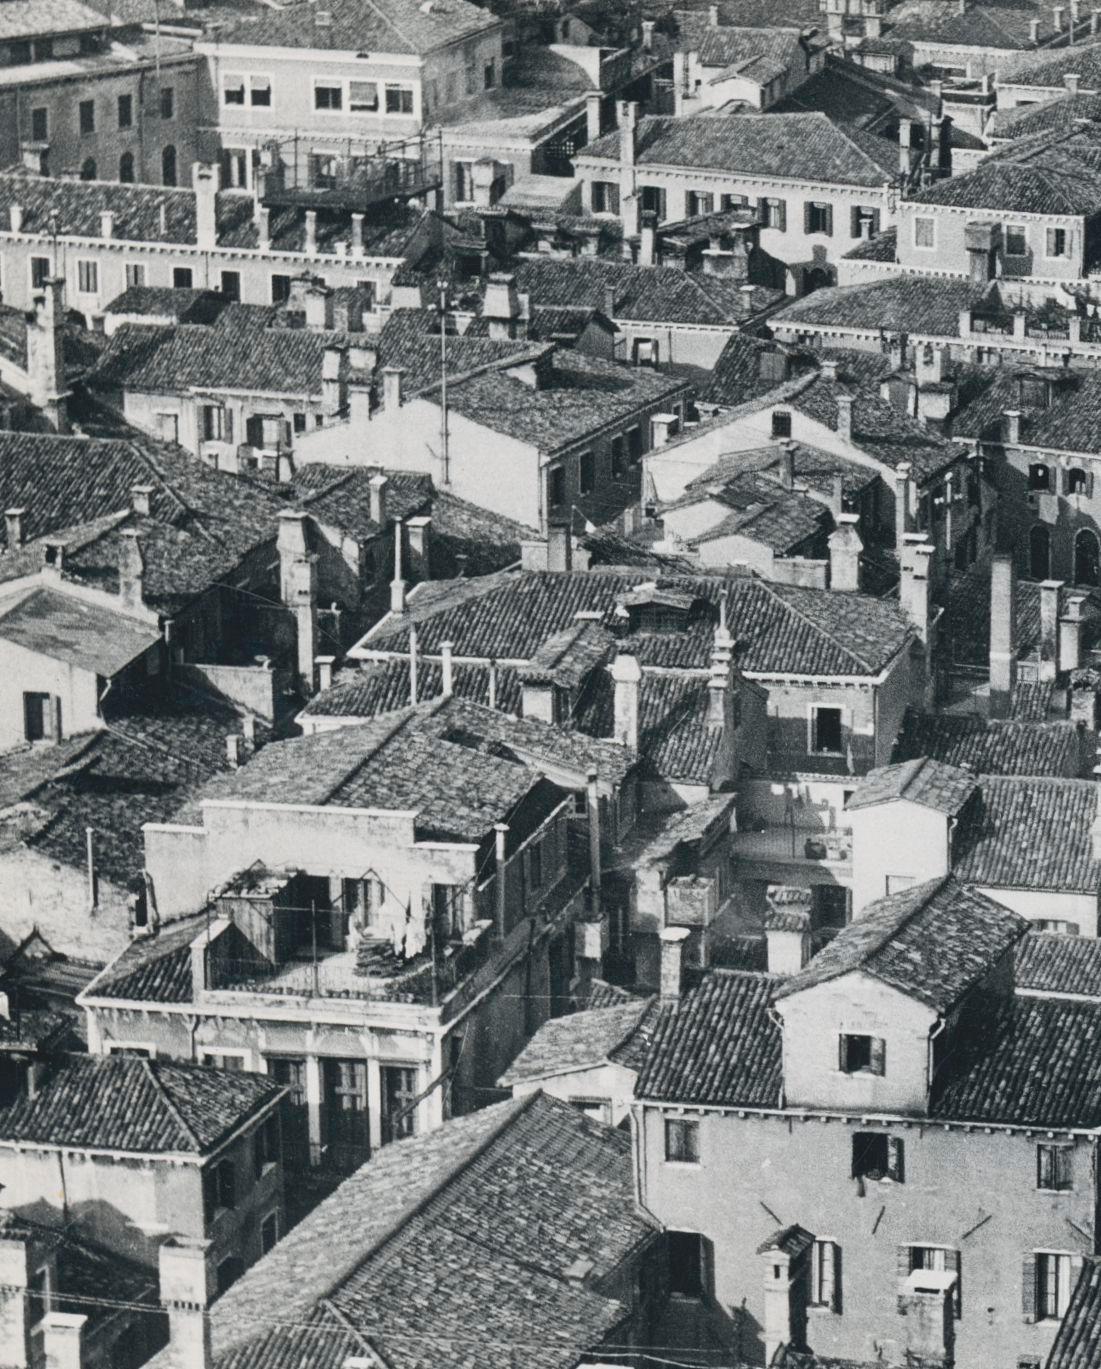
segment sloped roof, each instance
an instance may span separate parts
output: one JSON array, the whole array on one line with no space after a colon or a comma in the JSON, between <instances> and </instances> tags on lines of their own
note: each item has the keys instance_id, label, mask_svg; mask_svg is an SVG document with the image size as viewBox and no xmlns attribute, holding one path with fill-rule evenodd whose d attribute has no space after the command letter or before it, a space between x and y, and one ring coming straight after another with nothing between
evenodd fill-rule
<instances>
[{"instance_id":1,"label":"sloped roof","mask_svg":"<svg viewBox=\"0 0 1101 1369\"><path fill-rule=\"evenodd\" d=\"M855 972L865 973L942 1013L949 1010L990 971L1028 929L1028 920L949 878L921 884L872 902L798 972L781 984L774 995L779 999Z\"/></svg>"},{"instance_id":2,"label":"sloped roof","mask_svg":"<svg viewBox=\"0 0 1101 1369\"><path fill-rule=\"evenodd\" d=\"M897 175L898 149L887 141L854 129L843 129L832 123L823 113L779 115L759 114L720 117L711 115L682 117L648 116L639 121L637 164L722 170L790 180L819 181L879 188ZM620 160L620 135L617 130L593 142L577 155L583 159Z\"/></svg>"},{"instance_id":3,"label":"sloped roof","mask_svg":"<svg viewBox=\"0 0 1101 1369\"><path fill-rule=\"evenodd\" d=\"M490 12L464 0L435 0L427 7L416 0L326 0L324 9L295 5L242 17L238 23L225 25L217 35L218 46L268 46L312 50L367 51L423 55L457 40L496 27L499 22Z\"/></svg>"},{"instance_id":4,"label":"sloped roof","mask_svg":"<svg viewBox=\"0 0 1101 1369\"><path fill-rule=\"evenodd\" d=\"M909 709L893 753L894 759L900 761L923 757L955 767L962 767L977 775L1030 775L1075 777L1080 773L1082 746L1081 731L1076 724L1068 722L1030 722L1011 720L991 720L977 714L928 714Z\"/></svg>"},{"instance_id":5,"label":"sloped roof","mask_svg":"<svg viewBox=\"0 0 1101 1369\"><path fill-rule=\"evenodd\" d=\"M135 940L120 956L89 984L85 992L90 996L135 1001L181 1003L193 1001L190 945L206 929L207 917L205 913L164 925L152 937Z\"/></svg>"},{"instance_id":6,"label":"sloped roof","mask_svg":"<svg viewBox=\"0 0 1101 1369\"><path fill-rule=\"evenodd\" d=\"M604 1063L639 1030L643 1018L649 1011L653 999L637 999L620 1005L587 1009L549 1020L542 1025L498 1081L498 1085L503 1088L597 1066Z\"/></svg>"},{"instance_id":7,"label":"sloped roof","mask_svg":"<svg viewBox=\"0 0 1101 1369\"><path fill-rule=\"evenodd\" d=\"M995 112L991 133L992 138L1017 140L1051 132L1072 132L1077 120L1084 119L1096 122L1101 121L1101 93L1065 92L1039 104L1025 104Z\"/></svg>"},{"instance_id":8,"label":"sloped roof","mask_svg":"<svg viewBox=\"0 0 1101 1369\"><path fill-rule=\"evenodd\" d=\"M984 777L979 804L962 835L956 875L972 885L1096 894L1101 886L1101 862L1094 858L1091 829L1097 815L1098 785L1092 780L1039 777Z\"/></svg>"},{"instance_id":9,"label":"sloped roof","mask_svg":"<svg viewBox=\"0 0 1101 1369\"><path fill-rule=\"evenodd\" d=\"M156 627L98 605L88 603L47 585L22 594L13 602L0 600L0 639L33 653L111 679L160 640Z\"/></svg>"},{"instance_id":10,"label":"sloped roof","mask_svg":"<svg viewBox=\"0 0 1101 1369\"><path fill-rule=\"evenodd\" d=\"M974 773L950 764L920 756L915 758L873 769L859 782L845 808L850 811L898 800L906 800L949 816L957 815L977 789L977 782Z\"/></svg>"},{"instance_id":11,"label":"sloped roof","mask_svg":"<svg viewBox=\"0 0 1101 1369\"><path fill-rule=\"evenodd\" d=\"M1095 1256L1086 1256L1083 1263L1046 1363L1046 1369L1101 1369L1101 1259Z\"/></svg>"},{"instance_id":12,"label":"sloped roof","mask_svg":"<svg viewBox=\"0 0 1101 1369\"><path fill-rule=\"evenodd\" d=\"M104 16L78 0L7 0L0 8L0 41L101 30L105 27Z\"/></svg>"},{"instance_id":13,"label":"sloped roof","mask_svg":"<svg viewBox=\"0 0 1101 1369\"><path fill-rule=\"evenodd\" d=\"M330 716L369 719L409 705L411 695L408 657L365 663L362 669L341 672L331 689L313 695L302 711L307 716ZM489 705L489 665L455 663L452 669L452 684L455 697ZM519 671L513 667L498 666L496 670L496 707L509 714L519 714L521 699ZM439 662L420 660L417 669L418 696L422 700L437 698L442 694L442 667Z\"/></svg>"},{"instance_id":14,"label":"sloped roof","mask_svg":"<svg viewBox=\"0 0 1101 1369\"><path fill-rule=\"evenodd\" d=\"M1004 156L985 159L970 171L938 181L910 196L910 202L999 211L1057 215L1087 215L1096 213L1101 204L1101 174L1077 159L1059 158L1055 160L1047 149L1036 165Z\"/></svg>"},{"instance_id":15,"label":"sloped roof","mask_svg":"<svg viewBox=\"0 0 1101 1369\"><path fill-rule=\"evenodd\" d=\"M1015 983L1018 989L1046 995L1066 995L1087 997L1101 1001L1101 939L1090 936L1078 936L1055 933L1032 932L1018 944L1015 966Z\"/></svg>"},{"instance_id":16,"label":"sloped roof","mask_svg":"<svg viewBox=\"0 0 1101 1369\"><path fill-rule=\"evenodd\" d=\"M792 302L775 315L775 324L804 323L957 337L960 311L974 307L982 297L983 289L966 282L906 275L856 285L825 288Z\"/></svg>"},{"instance_id":17,"label":"sloped roof","mask_svg":"<svg viewBox=\"0 0 1101 1369\"><path fill-rule=\"evenodd\" d=\"M48 1067L33 1098L22 1098L0 1111L0 1141L47 1144L75 1148L98 1148L150 1154L163 1153L208 1154L245 1119L277 1100L284 1090L263 1076L173 1062L121 1056L76 1056L62 1058Z\"/></svg>"},{"instance_id":18,"label":"sloped roof","mask_svg":"<svg viewBox=\"0 0 1101 1369\"><path fill-rule=\"evenodd\" d=\"M1065 75L1077 74L1080 79L1079 89L1094 91L1101 89L1101 43L1089 44L1077 44L1053 54L1046 54L1027 64L1015 67L1009 84L1037 87L1065 88Z\"/></svg>"}]
</instances>

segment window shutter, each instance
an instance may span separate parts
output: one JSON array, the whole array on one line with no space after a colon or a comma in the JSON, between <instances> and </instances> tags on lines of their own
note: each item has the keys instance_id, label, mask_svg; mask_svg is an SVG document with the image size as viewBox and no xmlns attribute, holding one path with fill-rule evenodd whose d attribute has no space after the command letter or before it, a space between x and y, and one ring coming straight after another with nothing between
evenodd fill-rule
<instances>
[{"instance_id":1,"label":"window shutter","mask_svg":"<svg viewBox=\"0 0 1101 1369\"><path fill-rule=\"evenodd\" d=\"M757 202L757 211L759 222L762 227L771 226L768 201L766 197L758 197Z\"/></svg>"},{"instance_id":2,"label":"window shutter","mask_svg":"<svg viewBox=\"0 0 1101 1369\"><path fill-rule=\"evenodd\" d=\"M953 1307L955 1319L959 1319L961 1315L962 1305L961 1272L961 1264L960 1251L956 1249L946 1249L944 1253L944 1265L946 1272L956 1273L956 1280L953 1297Z\"/></svg>"},{"instance_id":3,"label":"window shutter","mask_svg":"<svg viewBox=\"0 0 1101 1369\"><path fill-rule=\"evenodd\" d=\"M912 1271L912 1263L911 1246L907 1244L899 1244L897 1248L897 1275L900 1283L905 1281Z\"/></svg>"},{"instance_id":4,"label":"window shutter","mask_svg":"<svg viewBox=\"0 0 1101 1369\"><path fill-rule=\"evenodd\" d=\"M217 1206L217 1175L215 1170L209 1169L204 1172L202 1181L204 1213L208 1224Z\"/></svg>"},{"instance_id":5,"label":"window shutter","mask_svg":"<svg viewBox=\"0 0 1101 1369\"><path fill-rule=\"evenodd\" d=\"M880 231L881 217L881 211L878 209L873 209L871 216L871 230L872 236L878 236Z\"/></svg>"},{"instance_id":6,"label":"window shutter","mask_svg":"<svg viewBox=\"0 0 1101 1369\"><path fill-rule=\"evenodd\" d=\"M890 1178L900 1183L904 1182L904 1148L902 1139L897 1137L888 1137L888 1170Z\"/></svg>"},{"instance_id":7,"label":"window shutter","mask_svg":"<svg viewBox=\"0 0 1101 1369\"><path fill-rule=\"evenodd\" d=\"M820 1263L820 1281L819 1286L821 1302L832 1309L834 1308L834 1257L836 1248L833 1242L825 1241L817 1244L817 1251Z\"/></svg>"},{"instance_id":8,"label":"window shutter","mask_svg":"<svg viewBox=\"0 0 1101 1369\"><path fill-rule=\"evenodd\" d=\"M1087 498L1093 498L1094 475L1092 470L1087 470L1086 475L1084 492Z\"/></svg>"},{"instance_id":9,"label":"window shutter","mask_svg":"<svg viewBox=\"0 0 1101 1369\"><path fill-rule=\"evenodd\" d=\"M853 206L850 211L851 225L851 237L855 239L860 238L860 210L858 206Z\"/></svg>"},{"instance_id":10,"label":"window shutter","mask_svg":"<svg viewBox=\"0 0 1101 1369\"><path fill-rule=\"evenodd\" d=\"M776 216L776 221L774 225L779 231L786 231L786 201L781 199L775 202Z\"/></svg>"},{"instance_id":11,"label":"window shutter","mask_svg":"<svg viewBox=\"0 0 1101 1369\"><path fill-rule=\"evenodd\" d=\"M839 1061L838 1066L841 1071L845 1073L847 1065L846 1036L843 1032L838 1038L838 1043Z\"/></svg>"},{"instance_id":12,"label":"window shutter","mask_svg":"<svg viewBox=\"0 0 1101 1369\"><path fill-rule=\"evenodd\" d=\"M804 232L808 234L812 231L812 220L813 208L811 202L804 202Z\"/></svg>"},{"instance_id":13,"label":"window shutter","mask_svg":"<svg viewBox=\"0 0 1101 1369\"><path fill-rule=\"evenodd\" d=\"M842 1247L836 1243L831 1243L832 1259L832 1276L833 1280L831 1294L831 1307L834 1312L839 1314L843 1311L842 1304Z\"/></svg>"},{"instance_id":14,"label":"window shutter","mask_svg":"<svg viewBox=\"0 0 1101 1369\"><path fill-rule=\"evenodd\" d=\"M832 235L833 231L833 206L825 203L824 208L824 230L827 236Z\"/></svg>"},{"instance_id":15,"label":"window shutter","mask_svg":"<svg viewBox=\"0 0 1101 1369\"><path fill-rule=\"evenodd\" d=\"M873 1073L881 1076L885 1074L885 1056L886 1044L883 1038L873 1038L871 1050L871 1068Z\"/></svg>"},{"instance_id":16,"label":"window shutter","mask_svg":"<svg viewBox=\"0 0 1101 1369\"><path fill-rule=\"evenodd\" d=\"M713 1247L710 1239L700 1235L700 1274L702 1290L706 1299L714 1296L714 1266Z\"/></svg>"},{"instance_id":17,"label":"window shutter","mask_svg":"<svg viewBox=\"0 0 1101 1369\"><path fill-rule=\"evenodd\" d=\"M1024 1256L1022 1264L1022 1320L1027 1323L1033 1323L1036 1319L1037 1265L1035 1253L1029 1253Z\"/></svg>"}]
</instances>

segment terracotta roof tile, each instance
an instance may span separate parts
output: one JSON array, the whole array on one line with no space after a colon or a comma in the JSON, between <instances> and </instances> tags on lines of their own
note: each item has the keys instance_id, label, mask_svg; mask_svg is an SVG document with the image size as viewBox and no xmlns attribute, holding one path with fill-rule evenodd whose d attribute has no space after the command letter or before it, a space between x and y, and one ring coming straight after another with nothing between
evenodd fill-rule
<instances>
[{"instance_id":1,"label":"terracotta roof tile","mask_svg":"<svg viewBox=\"0 0 1101 1369\"><path fill-rule=\"evenodd\" d=\"M953 765L922 756L873 769L860 781L846 807L850 811L897 800L905 800L951 816L957 815L975 792L977 784L974 774Z\"/></svg>"},{"instance_id":2,"label":"terracotta roof tile","mask_svg":"<svg viewBox=\"0 0 1101 1369\"><path fill-rule=\"evenodd\" d=\"M642 999L615 1006L587 1009L550 1020L542 1025L498 1081L499 1087L510 1088L517 1084L551 1077L603 1064L636 1033L653 1000Z\"/></svg>"},{"instance_id":3,"label":"terracotta roof tile","mask_svg":"<svg viewBox=\"0 0 1101 1369\"><path fill-rule=\"evenodd\" d=\"M1078 725L1067 722L1032 722L1009 720L990 720L978 715L923 714L909 709L893 753L896 761L925 757L979 774L998 775L1029 775L1075 777L1081 772L1082 735Z\"/></svg>"},{"instance_id":4,"label":"terracotta roof tile","mask_svg":"<svg viewBox=\"0 0 1101 1369\"><path fill-rule=\"evenodd\" d=\"M956 876L972 885L1096 894L1101 886L1101 863L1094 857L1091 830L1097 814L1098 785L1092 780L1032 777L986 777L982 778L980 800L960 837Z\"/></svg>"},{"instance_id":5,"label":"terracotta roof tile","mask_svg":"<svg viewBox=\"0 0 1101 1369\"><path fill-rule=\"evenodd\" d=\"M1046 1369L1101 1369L1101 1258L1089 1256L1084 1259L1066 1311L1062 1319L1046 1363Z\"/></svg>"},{"instance_id":6,"label":"terracotta roof tile","mask_svg":"<svg viewBox=\"0 0 1101 1369\"><path fill-rule=\"evenodd\" d=\"M1101 939L1089 936L1035 932L1025 937L1018 945L1015 969L1015 982L1018 989L1053 995L1079 995L1101 1001Z\"/></svg>"}]
</instances>

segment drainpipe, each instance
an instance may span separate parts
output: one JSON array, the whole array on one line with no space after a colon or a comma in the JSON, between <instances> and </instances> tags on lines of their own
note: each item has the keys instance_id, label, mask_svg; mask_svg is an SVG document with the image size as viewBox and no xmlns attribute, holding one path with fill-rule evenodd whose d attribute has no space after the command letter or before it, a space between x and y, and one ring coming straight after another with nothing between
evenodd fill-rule
<instances>
[{"instance_id":1,"label":"drainpipe","mask_svg":"<svg viewBox=\"0 0 1101 1369\"><path fill-rule=\"evenodd\" d=\"M504 943L507 930L506 848L506 842L509 830L508 823L499 822L494 825L495 837L496 881L496 906L495 910L496 922L496 935L499 942Z\"/></svg>"},{"instance_id":2,"label":"drainpipe","mask_svg":"<svg viewBox=\"0 0 1101 1369\"><path fill-rule=\"evenodd\" d=\"M598 784L598 771L594 768L587 772L587 800L589 835L589 845L591 872L591 897L592 911L595 917L601 916L601 886L602 882L601 831Z\"/></svg>"}]
</instances>

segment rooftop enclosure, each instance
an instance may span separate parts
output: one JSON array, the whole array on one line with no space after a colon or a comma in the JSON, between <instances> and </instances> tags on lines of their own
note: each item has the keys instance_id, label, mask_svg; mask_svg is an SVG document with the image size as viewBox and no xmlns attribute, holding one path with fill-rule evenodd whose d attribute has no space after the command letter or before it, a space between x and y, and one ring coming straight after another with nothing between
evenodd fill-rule
<instances>
[{"instance_id":1,"label":"rooftop enclosure","mask_svg":"<svg viewBox=\"0 0 1101 1369\"><path fill-rule=\"evenodd\" d=\"M384 202L425 197L440 190L442 183L442 152L438 140L421 137L373 144L348 137L319 151L313 150L318 138L295 134L290 138L270 141L261 152L257 191L258 199L267 208L297 207L363 213Z\"/></svg>"}]
</instances>

